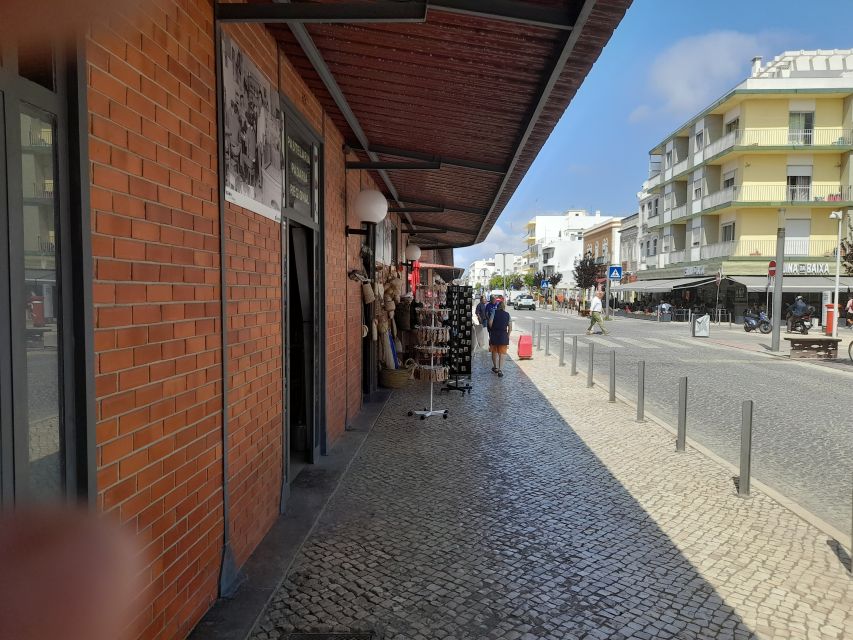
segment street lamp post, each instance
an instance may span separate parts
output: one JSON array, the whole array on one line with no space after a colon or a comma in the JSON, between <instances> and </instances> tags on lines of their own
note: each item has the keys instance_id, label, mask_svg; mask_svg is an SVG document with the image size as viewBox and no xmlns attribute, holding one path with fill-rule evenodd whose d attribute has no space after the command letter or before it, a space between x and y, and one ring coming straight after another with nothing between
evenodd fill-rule
<instances>
[{"instance_id":1,"label":"street lamp post","mask_svg":"<svg viewBox=\"0 0 853 640\"><path fill-rule=\"evenodd\" d=\"M508 254L504 252L500 253L496 253L496 258L498 255L502 256L502 260L503 268L502 267L503 278L504 300L506 301L508 297L507 283L506 276L506 257Z\"/></svg>"},{"instance_id":2,"label":"street lamp post","mask_svg":"<svg viewBox=\"0 0 853 640\"><path fill-rule=\"evenodd\" d=\"M772 321L771 351L778 352L780 349L780 335L781 329L783 277L784 267L785 241L785 209L778 209L777 235L776 254L776 274L774 283L773 298Z\"/></svg>"},{"instance_id":3,"label":"street lamp post","mask_svg":"<svg viewBox=\"0 0 853 640\"><path fill-rule=\"evenodd\" d=\"M830 215L830 219L837 220L837 228L836 263L833 304L833 326L832 337L837 337L839 320L839 291L840 279L841 257L841 241L842 225L844 214L843 210L833 211Z\"/></svg>"}]
</instances>

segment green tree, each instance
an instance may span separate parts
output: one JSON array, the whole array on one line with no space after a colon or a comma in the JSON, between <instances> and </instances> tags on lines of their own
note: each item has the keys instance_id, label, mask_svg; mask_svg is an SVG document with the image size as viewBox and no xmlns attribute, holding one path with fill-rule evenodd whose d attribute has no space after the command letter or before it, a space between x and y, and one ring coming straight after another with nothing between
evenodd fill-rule
<instances>
[{"instance_id":1,"label":"green tree","mask_svg":"<svg viewBox=\"0 0 853 640\"><path fill-rule=\"evenodd\" d=\"M534 288L534 274L529 272L522 275L522 279L525 286L531 289Z\"/></svg>"},{"instance_id":2,"label":"green tree","mask_svg":"<svg viewBox=\"0 0 853 640\"><path fill-rule=\"evenodd\" d=\"M517 273L513 273L508 279L508 283L510 288L514 290L519 290L525 285L522 275Z\"/></svg>"},{"instance_id":3,"label":"green tree","mask_svg":"<svg viewBox=\"0 0 853 640\"><path fill-rule=\"evenodd\" d=\"M582 290L585 301L586 290L596 285L596 281L598 276L598 267L589 252L582 259L576 260L574 268L574 276L576 284Z\"/></svg>"},{"instance_id":4,"label":"green tree","mask_svg":"<svg viewBox=\"0 0 853 640\"><path fill-rule=\"evenodd\" d=\"M489 289L492 290L500 289L501 291L504 287L504 276L496 274L490 277L489 284ZM507 285L509 282L509 275L507 278Z\"/></svg>"},{"instance_id":5,"label":"green tree","mask_svg":"<svg viewBox=\"0 0 853 640\"><path fill-rule=\"evenodd\" d=\"M842 268L846 271L847 275L853 275L853 240L842 240L841 245L841 251L842 255L841 260L842 264Z\"/></svg>"}]
</instances>

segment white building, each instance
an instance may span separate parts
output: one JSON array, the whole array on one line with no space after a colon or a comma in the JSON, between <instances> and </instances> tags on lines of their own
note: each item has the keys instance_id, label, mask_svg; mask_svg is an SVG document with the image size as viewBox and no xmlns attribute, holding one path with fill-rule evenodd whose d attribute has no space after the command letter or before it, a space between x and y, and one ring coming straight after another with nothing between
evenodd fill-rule
<instances>
[{"instance_id":1,"label":"white building","mask_svg":"<svg viewBox=\"0 0 853 640\"><path fill-rule=\"evenodd\" d=\"M491 258L476 260L469 265L465 270L462 277L463 282L477 289L488 289L490 279L495 275L504 275L504 264L507 277L514 273L520 273L524 270L519 268L522 264L524 259L516 254L507 252L497 254Z\"/></svg>"},{"instance_id":2,"label":"white building","mask_svg":"<svg viewBox=\"0 0 853 640\"><path fill-rule=\"evenodd\" d=\"M575 263L584 253L584 234L588 229L612 220L613 216L602 216L600 211L590 214L584 210L569 210L562 217L562 226L555 237L541 243L541 257L537 261L538 266L537 270L541 270L549 277L557 273L562 273L561 288L574 288L574 276L573 272Z\"/></svg>"},{"instance_id":3,"label":"white building","mask_svg":"<svg viewBox=\"0 0 853 640\"><path fill-rule=\"evenodd\" d=\"M487 289L489 281L495 272L495 264L494 259L480 259L473 262L467 267L462 277L464 283L478 289Z\"/></svg>"},{"instance_id":4,"label":"white building","mask_svg":"<svg viewBox=\"0 0 853 640\"><path fill-rule=\"evenodd\" d=\"M543 246L559 237L565 225L565 215L553 215L551 216L536 216L526 223L527 233L525 237L526 249L523 255L526 261L526 271L533 272L540 270L543 263Z\"/></svg>"}]
</instances>

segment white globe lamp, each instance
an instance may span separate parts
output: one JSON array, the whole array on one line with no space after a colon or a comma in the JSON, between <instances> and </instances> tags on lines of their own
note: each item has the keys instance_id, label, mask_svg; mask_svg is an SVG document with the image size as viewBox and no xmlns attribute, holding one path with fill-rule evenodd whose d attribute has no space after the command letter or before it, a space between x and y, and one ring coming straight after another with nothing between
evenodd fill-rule
<instances>
[{"instance_id":1,"label":"white globe lamp","mask_svg":"<svg viewBox=\"0 0 853 640\"><path fill-rule=\"evenodd\" d=\"M421 256L421 250L419 246L414 244L408 244L405 250L405 256L408 261L413 262L419 260Z\"/></svg>"},{"instance_id":2,"label":"white globe lamp","mask_svg":"<svg viewBox=\"0 0 853 640\"><path fill-rule=\"evenodd\" d=\"M360 222L377 224L384 220L388 213L388 203L386 198L380 191L374 190L363 190L356 197L354 208L355 213Z\"/></svg>"}]
</instances>

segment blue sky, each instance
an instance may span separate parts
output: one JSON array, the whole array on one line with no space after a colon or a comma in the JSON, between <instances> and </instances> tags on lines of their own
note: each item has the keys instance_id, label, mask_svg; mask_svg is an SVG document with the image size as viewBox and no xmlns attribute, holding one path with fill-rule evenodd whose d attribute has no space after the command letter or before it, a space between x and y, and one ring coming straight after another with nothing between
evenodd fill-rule
<instances>
[{"instance_id":1,"label":"blue sky","mask_svg":"<svg viewBox=\"0 0 853 640\"><path fill-rule=\"evenodd\" d=\"M476 259L493 255L497 251L520 251L524 225L533 215L558 213L573 207L622 217L636 211L636 195L647 173L649 149L675 128L749 75L752 56L763 55L765 62L785 50L853 48L850 25L853 20L853 0L794 1L790 0L635 0L633 4L485 242L455 251L456 266L466 266Z\"/></svg>"}]
</instances>

